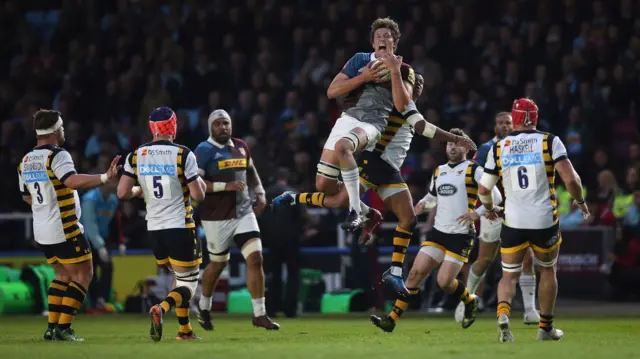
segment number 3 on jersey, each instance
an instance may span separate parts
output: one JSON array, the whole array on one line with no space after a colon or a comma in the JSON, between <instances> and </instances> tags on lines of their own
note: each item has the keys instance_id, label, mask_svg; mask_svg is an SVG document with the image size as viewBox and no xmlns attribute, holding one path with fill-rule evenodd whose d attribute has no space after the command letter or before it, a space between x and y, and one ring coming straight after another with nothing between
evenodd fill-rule
<instances>
[{"instance_id":1,"label":"number 3 on jersey","mask_svg":"<svg viewBox=\"0 0 640 359\"><path fill-rule=\"evenodd\" d=\"M172 198L169 177L167 176L145 176L147 189L152 193L155 199L163 200Z\"/></svg>"},{"instance_id":2,"label":"number 3 on jersey","mask_svg":"<svg viewBox=\"0 0 640 359\"><path fill-rule=\"evenodd\" d=\"M536 176L536 170L535 166L531 165L523 165L525 166L520 166L515 170L515 174L512 173L511 178L511 184L512 190L517 191L529 191L537 189Z\"/></svg>"},{"instance_id":3,"label":"number 3 on jersey","mask_svg":"<svg viewBox=\"0 0 640 359\"><path fill-rule=\"evenodd\" d=\"M45 198L45 194L47 194L43 190L39 182L33 182L33 187L35 191L35 199L37 203L38 204L43 205L41 204L46 204Z\"/></svg>"}]
</instances>

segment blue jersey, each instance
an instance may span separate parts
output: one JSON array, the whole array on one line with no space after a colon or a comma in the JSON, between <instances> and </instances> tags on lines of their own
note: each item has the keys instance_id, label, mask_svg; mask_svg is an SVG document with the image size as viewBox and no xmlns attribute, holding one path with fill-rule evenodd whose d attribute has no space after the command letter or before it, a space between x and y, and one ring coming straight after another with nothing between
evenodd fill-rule
<instances>
[{"instance_id":1,"label":"blue jersey","mask_svg":"<svg viewBox=\"0 0 640 359\"><path fill-rule=\"evenodd\" d=\"M214 182L220 182L247 181L247 168L251 166L251 159L249 149L245 142L236 138L231 138L227 144L219 144L210 139L199 144L195 151L199 174L207 181ZM253 210L248 188L241 192L224 191L207 194L204 200L197 206L201 220L210 221L228 220L242 217Z\"/></svg>"},{"instance_id":2,"label":"blue jersey","mask_svg":"<svg viewBox=\"0 0 640 359\"><path fill-rule=\"evenodd\" d=\"M344 74L350 78L353 78L359 75L367 65L370 62L375 58L374 53L356 53L345 65L340 73ZM357 103L359 98L363 91L364 87L360 86L347 94L344 100L343 106L343 110L347 109L353 106Z\"/></svg>"},{"instance_id":3,"label":"blue jersey","mask_svg":"<svg viewBox=\"0 0 640 359\"><path fill-rule=\"evenodd\" d=\"M479 147L473 159L478 164L483 167L484 167L485 164L487 159L487 155L489 151L497 141L497 140L496 136L494 138L480 146Z\"/></svg>"},{"instance_id":4,"label":"blue jersey","mask_svg":"<svg viewBox=\"0 0 640 359\"><path fill-rule=\"evenodd\" d=\"M101 248L105 246L104 239L109 237L110 231L110 225L118 207L119 202L117 197L114 193L104 196L98 187L89 191L82 196L81 204L83 215L80 220L85 229L85 234L95 249Z\"/></svg>"}]
</instances>

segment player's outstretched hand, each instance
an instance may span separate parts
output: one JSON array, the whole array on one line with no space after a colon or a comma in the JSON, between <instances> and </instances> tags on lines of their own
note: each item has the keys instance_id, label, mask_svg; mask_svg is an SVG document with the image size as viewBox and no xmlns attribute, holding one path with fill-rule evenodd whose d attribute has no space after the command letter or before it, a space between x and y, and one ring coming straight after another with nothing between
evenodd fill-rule
<instances>
[{"instance_id":1,"label":"player's outstretched hand","mask_svg":"<svg viewBox=\"0 0 640 359\"><path fill-rule=\"evenodd\" d=\"M120 161L121 157L120 155L117 155L112 161L108 170L106 173L109 180L113 179L116 175L122 166L118 165L119 161Z\"/></svg>"},{"instance_id":2,"label":"player's outstretched hand","mask_svg":"<svg viewBox=\"0 0 640 359\"><path fill-rule=\"evenodd\" d=\"M246 184L242 181L233 181L231 182L227 182L225 186L225 191L229 191L242 192L246 189Z\"/></svg>"},{"instance_id":3,"label":"player's outstretched hand","mask_svg":"<svg viewBox=\"0 0 640 359\"><path fill-rule=\"evenodd\" d=\"M415 209L415 214L418 215L419 215L425 212L426 208L425 209L426 201L425 199L422 199L416 204Z\"/></svg>"},{"instance_id":4,"label":"player's outstretched hand","mask_svg":"<svg viewBox=\"0 0 640 359\"><path fill-rule=\"evenodd\" d=\"M582 202L584 203L578 204L576 201L576 204L581 211L585 220L589 218L590 217L590 213L586 203Z\"/></svg>"},{"instance_id":5,"label":"player's outstretched hand","mask_svg":"<svg viewBox=\"0 0 640 359\"><path fill-rule=\"evenodd\" d=\"M399 56L396 56L392 54L384 54L380 59L386 66L390 72L394 72L399 73L401 68L402 60L403 58Z\"/></svg>"},{"instance_id":6,"label":"player's outstretched hand","mask_svg":"<svg viewBox=\"0 0 640 359\"><path fill-rule=\"evenodd\" d=\"M472 224L477 221L480 217L477 212L473 211L471 212L465 213L465 214L457 218L457 221L462 225L468 224Z\"/></svg>"},{"instance_id":7,"label":"player's outstretched hand","mask_svg":"<svg viewBox=\"0 0 640 359\"><path fill-rule=\"evenodd\" d=\"M460 145L469 150L475 151L477 150L477 146L476 145L470 138L462 136L458 136L457 142L456 143Z\"/></svg>"}]
</instances>

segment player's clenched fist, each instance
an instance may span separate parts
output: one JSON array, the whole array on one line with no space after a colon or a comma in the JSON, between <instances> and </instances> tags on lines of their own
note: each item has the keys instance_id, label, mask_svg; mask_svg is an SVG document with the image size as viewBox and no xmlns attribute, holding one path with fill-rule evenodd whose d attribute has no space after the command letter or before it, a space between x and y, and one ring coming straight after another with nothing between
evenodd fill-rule
<instances>
[{"instance_id":1,"label":"player's clenched fist","mask_svg":"<svg viewBox=\"0 0 640 359\"><path fill-rule=\"evenodd\" d=\"M239 181L234 181L230 182L227 182L225 186L225 191L229 191L242 192L245 190L246 186L245 182Z\"/></svg>"}]
</instances>

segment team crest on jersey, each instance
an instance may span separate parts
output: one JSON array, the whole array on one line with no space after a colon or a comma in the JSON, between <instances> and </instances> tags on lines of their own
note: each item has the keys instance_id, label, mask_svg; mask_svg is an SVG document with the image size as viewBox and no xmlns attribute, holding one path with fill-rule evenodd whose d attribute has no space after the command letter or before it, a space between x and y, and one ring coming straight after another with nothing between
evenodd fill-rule
<instances>
[{"instance_id":1,"label":"team crest on jersey","mask_svg":"<svg viewBox=\"0 0 640 359\"><path fill-rule=\"evenodd\" d=\"M456 194L458 189L454 186L450 184L441 184L437 189L437 194L441 196L452 196Z\"/></svg>"},{"instance_id":2,"label":"team crest on jersey","mask_svg":"<svg viewBox=\"0 0 640 359\"><path fill-rule=\"evenodd\" d=\"M505 145L504 145L505 147L510 146L511 142L512 141L508 139L506 140L505 141Z\"/></svg>"},{"instance_id":3,"label":"team crest on jersey","mask_svg":"<svg viewBox=\"0 0 640 359\"><path fill-rule=\"evenodd\" d=\"M458 173L456 174L461 175L464 171L463 170L460 170L456 172Z\"/></svg>"}]
</instances>

